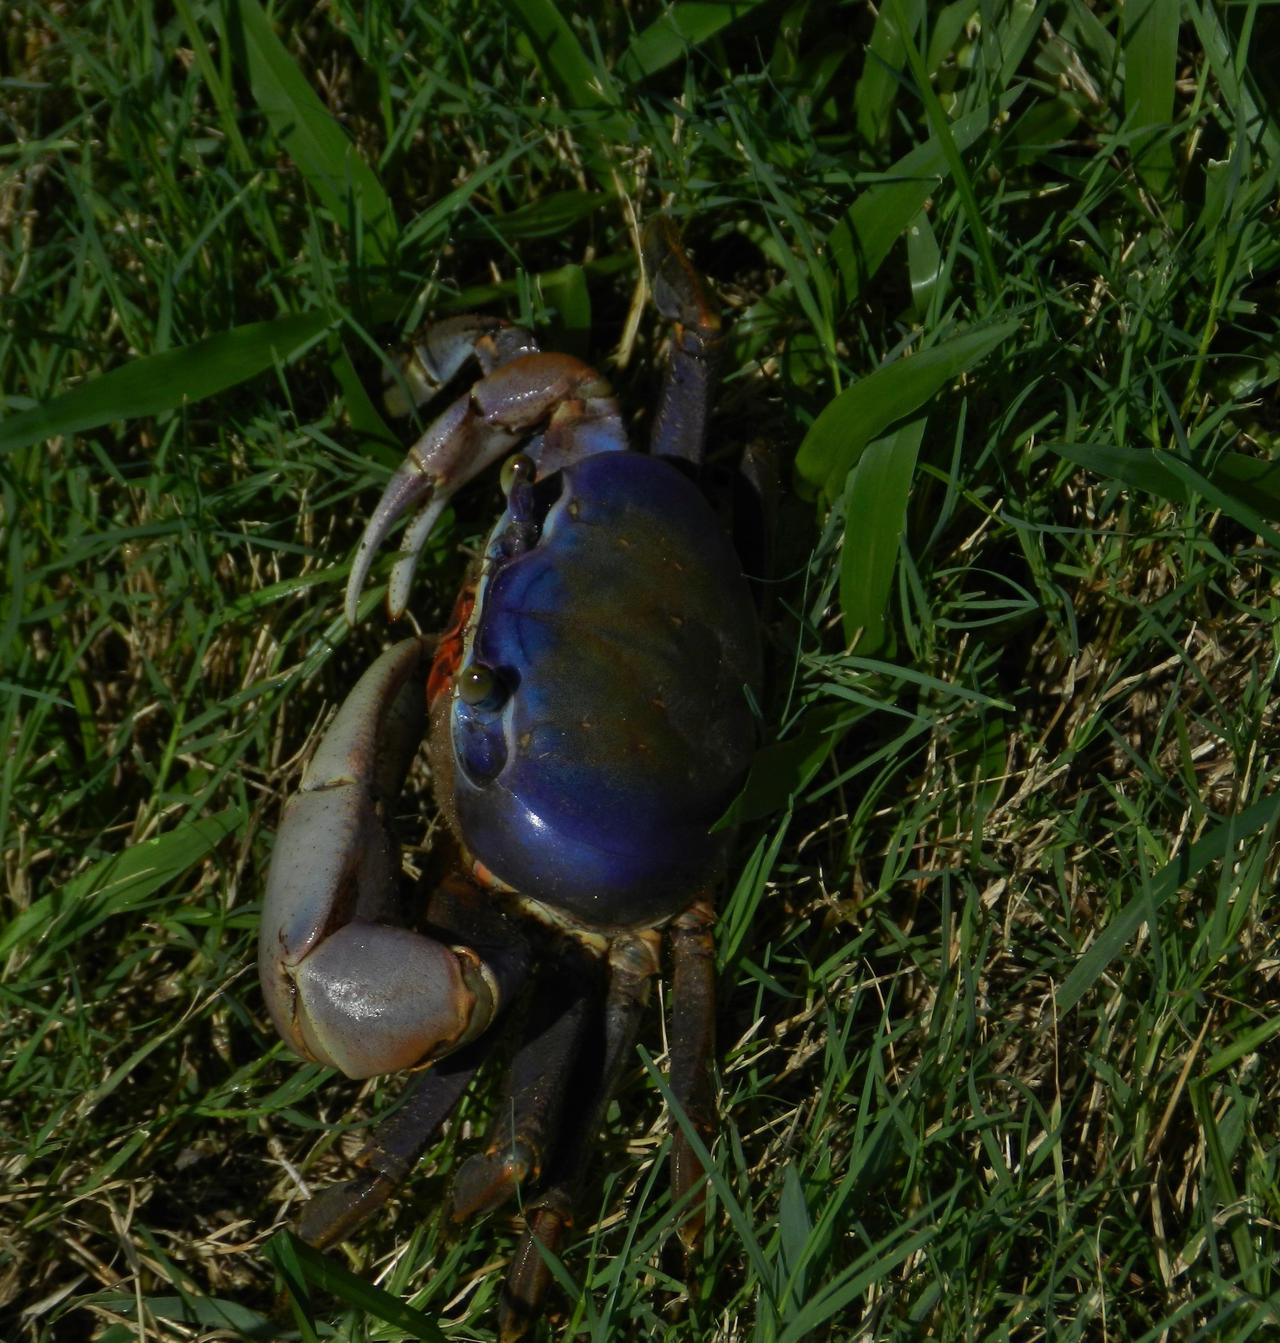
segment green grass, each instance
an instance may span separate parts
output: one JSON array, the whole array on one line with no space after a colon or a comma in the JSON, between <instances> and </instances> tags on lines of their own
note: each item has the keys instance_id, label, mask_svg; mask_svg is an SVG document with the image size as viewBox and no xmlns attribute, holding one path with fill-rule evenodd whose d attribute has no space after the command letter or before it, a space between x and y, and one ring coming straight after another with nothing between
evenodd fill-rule
<instances>
[{"instance_id":1,"label":"green grass","mask_svg":"<svg viewBox=\"0 0 1280 1343\"><path fill-rule=\"evenodd\" d=\"M720 924L723 1135L714 1143L713 1216L686 1297L672 1269L657 1012L609 1122L546 1337L784 1340L1236 1340L1280 1337L1280 1021L1273 921L1280 653L1279 97L1274 9L1204 0L996 5L681 4L674 8L329 4L140 6L88 0L12 11L0 90L0 551L8 581L1 613L0 1335L9 1340L489 1337L513 1216L449 1231L438 1208L486 1108L481 1088L404 1194L341 1255L313 1260L273 1236L305 1194L333 1179L398 1084L354 1085L298 1063L270 1038L253 968L256 915L275 825L314 729L389 635L373 603L354 633L340 619L342 581L361 523L403 439L375 410L382 349L427 312L482 307L535 325L547 343L601 360L630 408L652 400L652 323L625 368L612 366L635 274L630 217L669 208L734 321L716 433L726 446L767 439L786 483L766 614L772 671L762 763L737 807L741 846ZM493 501L481 488L462 500L422 564L418 621L437 627Z\"/></svg>"}]
</instances>

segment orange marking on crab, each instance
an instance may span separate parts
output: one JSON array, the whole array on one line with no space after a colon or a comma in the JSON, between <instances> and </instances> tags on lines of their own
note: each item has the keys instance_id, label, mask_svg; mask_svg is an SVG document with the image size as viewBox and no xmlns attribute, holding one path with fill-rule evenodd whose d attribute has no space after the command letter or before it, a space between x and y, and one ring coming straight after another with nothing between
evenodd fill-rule
<instances>
[{"instance_id":1,"label":"orange marking on crab","mask_svg":"<svg viewBox=\"0 0 1280 1343\"><path fill-rule=\"evenodd\" d=\"M441 694L448 691L462 662L464 634L475 604L475 588L469 583L459 594L449 626L441 636L427 680L426 694L428 706L433 705Z\"/></svg>"}]
</instances>

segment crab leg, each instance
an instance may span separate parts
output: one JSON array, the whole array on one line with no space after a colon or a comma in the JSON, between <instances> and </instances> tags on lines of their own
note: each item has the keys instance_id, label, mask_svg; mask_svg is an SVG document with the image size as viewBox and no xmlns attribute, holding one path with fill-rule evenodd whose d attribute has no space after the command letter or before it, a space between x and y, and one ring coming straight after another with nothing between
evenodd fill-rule
<instances>
[{"instance_id":1,"label":"crab leg","mask_svg":"<svg viewBox=\"0 0 1280 1343\"><path fill-rule=\"evenodd\" d=\"M710 900L698 901L674 921L670 933L673 963L670 1080L673 1095L700 1138L708 1139L714 1127L714 1092L709 1068L715 1047L715 1013L714 912ZM673 1204L688 1202L689 1210L678 1231L687 1255L699 1246L705 1222L705 1195L700 1189L707 1175L684 1130L673 1122L670 1175Z\"/></svg>"},{"instance_id":2,"label":"crab leg","mask_svg":"<svg viewBox=\"0 0 1280 1343\"><path fill-rule=\"evenodd\" d=\"M566 1229L572 1224L575 1203L604 1113L625 1068L633 1062L641 1015L648 999L650 986L659 969L660 934L651 930L615 937L609 949L610 978L604 1013L603 1057L568 1132L561 1134L547 1186L526 1213L526 1230L510 1264L502 1296L499 1321L500 1343L512 1343L523 1336L536 1318L551 1275L544 1252L557 1253Z\"/></svg>"},{"instance_id":3,"label":"crab leg","mask_svg":"<svg viewBox=\"0 0 1280 1343\"><path fill-rule=\"evenodd\" d=\"M602 989L599 963L582 949L567 944L556 957L556 975L539 978L520 1046L509 1069L505 1090L489 1130L488 1150L467 1160L454 1178L451 1199L451 1216L456 1223L503 1205L519 1188L537 1181L558 1134L573 1071L594 1024Z\"/></svg>"},{"instance_id":4,"label":"crab leg","mask_svg":"<svg viewBox=\"0 0 1280 1343\"><path fill-rule=\"evenodd\" d=\"M456 1107L487 1052L482 1042L449 1057L417 1076L402 1103L375 1131L355 1162L364 1173L328 1187L306 1204L299 1219L298 1234L308 1243L321 1250L346 1239L381 1208L392 1191L410 1172L427 1143Z\"/></svg>"},{"instance_id":5,"label":"crab leg","mask_svg":"<svg viewBox=\"0 0 1280 1343\"><path fill-rule=\"evenodd\" d=\"M422 734L422 683L429 657L422 640L408 640L387 651L368 669L329 727L281 821L265 897L259 944L260 976L275 1028L298 1053L360 1078L414 1066L459 1048L485 1030L524 971L517 956L484 958L468 946L449 945L394 924L399 880L399 851L381 816L383 798L395 796Z\"/></svg>"},{"instance_id":6,"label":"crab leg","mask_svg":"<svg viewBox=\"0 0 1280 1343\"><path fill-rule=\"evenodd\" d=\"M548 1186L526 1212L527 1228L509 1267L503 1295L498 1337L505 1343L521 1338L536 1317L551 1274L542 1251L556 1253L573 1218L573 1209L600 1121L622 1073L632 1059L641 1013L658 966L655 934L616 938L610 953L611 977L605 1015L604 1057L594 1082L594 1092L568 1133L561 1136L560 1155L549 1176ZM714 1046L714 911L709 898L697 901L674 922L670 931L674 968L670 1076L673 1096L702 1136L712 1133L714 1106L709 1068ZM674 1126L671 1165L672 1201L693 1204L679 1230L687 1256L701 1241L706 1205L698 1189L705 1178L705 1169L682 1130Z\"/></svg>"},{"instance_id":7,"label":"crab leg","mask_svg":"<svg viewBox=\"0 0 1280 1343\"><path fill-rule=\"evenodd\" d=\"M542 477L576 458L608 450L624 450L627 445L618 407L608 383L586 364L566 354L527 353L496 368L444 411L412 448L389 482L367 525L356 552L346 592L345 614L354 625L358 598L377 551L401 515L417 510L403 537L399 558L393 568L387 595L388 612L395 619L405 610L416 561L444 507L459 488L545 426L539 441L528 446Z\"/></svg>"},{"instance_id":8,"label":"crab leg","mask_svg":"<svg viewBox=\"0 0 1280 1343\"><path fill-rule=\"evenodd\" d=\"M641 238L641 250L646 279L661 316L672 324L671 347L651 436L651 450L654 455L673 456L699 464L704 456L710 393L723 340L719 316L709 303L702 283L682 249L671 220L661 215L649 219Z\"/></svg>"}]
</instances>

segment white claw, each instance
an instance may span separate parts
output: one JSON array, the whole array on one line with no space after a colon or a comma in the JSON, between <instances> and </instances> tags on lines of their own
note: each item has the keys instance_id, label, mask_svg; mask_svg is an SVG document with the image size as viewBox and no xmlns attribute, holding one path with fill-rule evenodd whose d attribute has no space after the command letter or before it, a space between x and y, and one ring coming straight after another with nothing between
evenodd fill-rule
<instances>
[{"instance_id":1,"label":"white claw","mask_svg":"<svg viewBox=\"0 0 1280 1343\"><path fill-rule=\"evenodd\" d=\"M442 492L436 494L421 508L408 525L402 538L400 553L392 569L388 585L386 603L389 616L392 620L398 619L407 608L414 573L421 553L448 501L448 495Z\"/></svg>"}]
</instances>

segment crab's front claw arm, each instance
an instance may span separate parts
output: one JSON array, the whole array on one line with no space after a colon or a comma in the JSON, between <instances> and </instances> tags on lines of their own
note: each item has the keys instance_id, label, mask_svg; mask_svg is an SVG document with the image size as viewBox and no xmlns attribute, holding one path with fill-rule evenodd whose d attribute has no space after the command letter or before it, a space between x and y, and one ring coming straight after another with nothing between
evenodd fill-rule
<instances>
[{"instance_id":1,"label":"crab's front claw arm","mask_svg":"<svg viewBox=\"0 0 1280 1343\"><path fill-rule=\"evenodd\" d=\"M406 609L416 561L444 508L456 491L541 429L542 433L526 448L536 459L539 478L584 455L627 448L626 434L611 387L595 370L568 355L532 352L498 365L448 408L427 429L392 476L362 534L349 575L344 608L348 623L356 623L358 598L378 550L399 518L412 511L387 588L387 608L394 620Z\"/></svg>"},{"instance_id":2,"label":"crab's front claw arm","mask_svg":"<svg viewBox=\"0 0 1280 1343\"><path fill-rule=\"evenodd\" d=\"M383 799L396 795L421 736L428 646L415 638L386 651L366 672L329 727L281 821L268 879L260 934L259 971L268 1008L279 1034L304 1058L328 1064L357 1079L417 1065L457 1049L484 1031L500 1007L499 975L471 948L450 946L389 922L395 917L399 880L399 851L380 813Z\"/></svg>"},{"instance_id":3,"label":"crab's front claw arm","mask_svg":"<svg viewBox=\"0 0 1280 1343\"><path fill-rule=\"evenodd\" d=\"M498 318L477 314L465 314L430 323L419 332L408 349L393 358L385 380L383 403L389 414L399 417L427 403L455 377L469 359L475 359L485 375L523 355L538 352L537 343L528 331Z\"/></svg>"}]
</instances>

